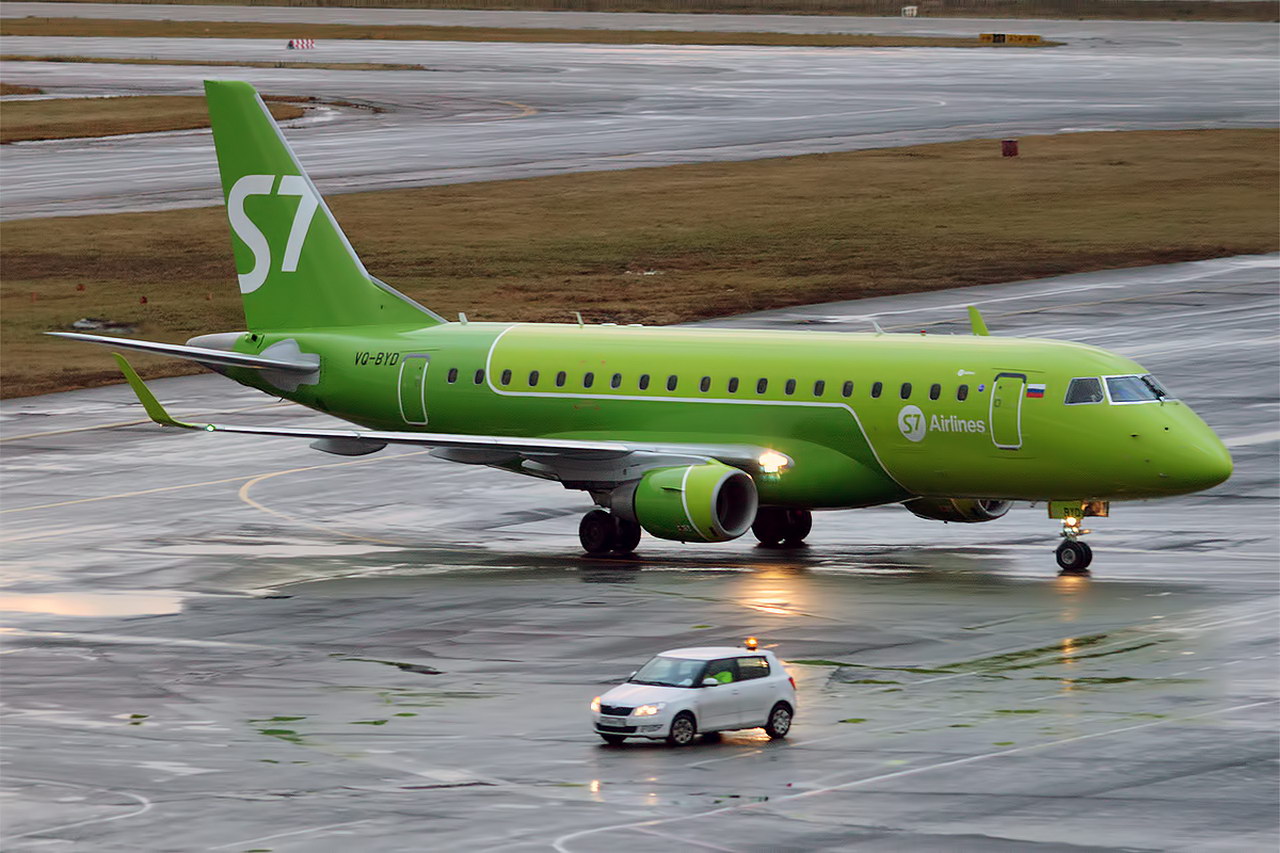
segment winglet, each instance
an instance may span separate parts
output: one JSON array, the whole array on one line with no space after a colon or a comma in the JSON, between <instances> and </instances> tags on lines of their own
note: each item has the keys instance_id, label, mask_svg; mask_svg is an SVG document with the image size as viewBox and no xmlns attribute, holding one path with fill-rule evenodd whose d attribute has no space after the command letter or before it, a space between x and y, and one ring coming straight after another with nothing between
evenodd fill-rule
<instances>
[{"instance_id":1,"label":"winglet","mask_svg":"<svg viewBox=\"0 0 1280 853\"><path fill-rule=\"evenodd\" d=\"M126 359L118 353L112 353L120 369L149 416L154 421L162 425L179 427L191 429L201 429L206 428L198 425L182 422L172 418L141 379Z\"/></svg>"},{"instance_id":2,"label":"winglet","mask_svg":"<svg viewBox=\"0 0 1280 853\"><path fill-rule=\"evenodd\" d=\"M968 312L974 336L989 336L990 333L977 307L973 306L968 306Z\"/></svg>"}]
</instances>

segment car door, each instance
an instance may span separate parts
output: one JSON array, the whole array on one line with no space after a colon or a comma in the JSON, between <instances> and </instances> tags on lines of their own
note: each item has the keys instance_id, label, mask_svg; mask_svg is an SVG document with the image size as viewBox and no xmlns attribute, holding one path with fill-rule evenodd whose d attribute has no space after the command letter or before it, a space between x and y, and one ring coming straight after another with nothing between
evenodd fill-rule
<instances>
[{"instance_id":1,"label":"car door","mask_svg":"<svg viewBox=\"0 0 1280 853\"><path fill-rule=\"evenodd\" d=\"M775 700L776 688L776 680L770 677L773 673L768 660L762 655L741 656L736 660L739 676L739 724L743 727L752 727L764 725Z\"/></svg>"},{"instance_id":2,"label":"car door","mask_svg":"<svg viewBox=\"0 0 1280 853\"><path fill-rule=\"evenodd\" d=\"M698 691L698 727L702 732L737 727L740 718L739 707L739 680L735 658L729 658L709 661L703 672L702 681L712 677L719 682L714 685L701 687Z\"/></svg>"}]
</instances>

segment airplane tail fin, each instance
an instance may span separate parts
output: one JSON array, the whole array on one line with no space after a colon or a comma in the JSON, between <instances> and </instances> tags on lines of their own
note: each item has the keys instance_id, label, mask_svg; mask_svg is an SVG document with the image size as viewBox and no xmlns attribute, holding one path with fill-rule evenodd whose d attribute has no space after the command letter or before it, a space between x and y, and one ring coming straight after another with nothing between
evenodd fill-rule
<instances>
[{"instance_id":1,"label":"airplane tail fin","mask_svg":"<svg viewBox=\"0 0 1280 853\"><path fill-rule=\"evenodd\" d=\"M237 81L205 81L205 88L247 326L251 330L261 330L392 324L436 325L444 319L369 275L309 177L299 163L252 85Z\"/></svg>"}]
</instances>

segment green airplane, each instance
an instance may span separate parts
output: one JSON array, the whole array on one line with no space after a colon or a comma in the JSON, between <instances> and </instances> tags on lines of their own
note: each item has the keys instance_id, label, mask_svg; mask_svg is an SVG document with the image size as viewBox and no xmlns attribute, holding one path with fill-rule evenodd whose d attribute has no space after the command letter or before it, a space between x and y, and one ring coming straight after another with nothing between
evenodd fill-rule
<instances>
[{"instance_id":1,"label":"green airplane","mask_svg":"<svg viewBox=\"0 0 1280 853\"><path fill-rule=\"evenodd\" d=\"M812 510L866 507L897 502L921 518L968 523L996 520L1016 501L1044 501L1063 527L1056 560L1064 572L1084 572L1091 560L1083 519L1107 514L1110 501L1158 498L1204 490L1229 478L1232 458L1214 432L1138 363L1095 347L1053 340L992 337L972 307L973 336L748 331L603 325L449 322L368 273L251 85L210 81L205 86L248 331L201 335L181 345L66 333L62 337L196 361L240 383L346 420L360 428L328 429L187 424L170 417L120 354L117 362L152 419L163 425L208 431L308 438L317 450L342 455L367 455L392 444L426 447L439 458L551 480L589 494L597 506L580 521L581 547L595 556L634 551L644 530L654 537L685 542L727 542L751 531L764 545L798 544L810 533Z\"/></svg>"}]
</instances>

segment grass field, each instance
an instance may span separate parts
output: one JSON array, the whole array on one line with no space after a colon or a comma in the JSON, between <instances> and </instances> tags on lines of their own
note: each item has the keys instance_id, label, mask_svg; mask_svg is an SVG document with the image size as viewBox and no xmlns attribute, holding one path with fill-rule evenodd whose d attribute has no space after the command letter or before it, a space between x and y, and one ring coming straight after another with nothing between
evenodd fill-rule
<instances>
[{"instance_id":1,"label":"grass field","mask_svg":"<svg viewBox=\"0 0 1280 853\"><path fill-rule=\"evenodd\" d=\"M464 9L487 10L767 14L898 16L905 0L64 0L64 2L128 2L215 5L252 5L318 7ZM1075 19L1277 21L1279 5L1261 0L914 0L922 17L989 17Z\"/></svg>"},{"instance_id":2,"label":"grass field","mask_svg":"<svg viewBox=\"0 0 1280 853\"><path fill-rule=\"evenodd\" d=\"M27 95L42 94L42 90L36 87L6 83L0 83L0 96L13 95Z\"/></svg>"},{"instance_id":3,"label":"grass field","mask_svg":"<svg viewBox=\"0 0 1280 853\"><path fill-rule=\"evenodd\" d=\"M106 98L65 98L5 103L3 107L3 120L0 124L0 143L22 141L109 136L134 133L191 129L209 126L208 106L201 96L131 96ZM304 108L288 103L268 103L269 108L277 121L298 118L304 114Z\"/></svg>"},{"instance_id":4,"label":"grass field","mask_svg":"<svg viewBox=\"0 0 1280 853\"><path fill-rule=\"evenodd\" d=\"M42 55L0 54L0 61L48 62L69 63L150 65L179 66L275 68L334 70L355 71L428 71L430 67L417 64L397 63L276 61L188 60L152 58L117 58L68 55ZM34 94L40 91L24 92L7 92L0 88L0 94ZM15 89L31 89L34 87L14 86ZM9 84L0 84L1 88Z\"/></svg>"},{"instance_id":5,"label":"grass field","mask_svg":"<svg viewBox=\"0 0 1280 853\"><path fill-rule=\"evenodd\" d=\"M406 26L373 26L334 24L299 24L240 22L203 22L29 17L0 19L0 36L21 36L225 38L253 38L287 40L293 38L487 42L709 45L856 47L959 47L1017 49L1028 46L982 43L976 37L964 38L838 34L803 34L732 32L704 32ZM1052 46L1060 43L1047 41L1030 47Z\"/></svg>"},{"instance_id":6,"label":"grass field","mask_svg":"<svg viewBox=\"0 0 1280 853\"><path fill-rule=\"evenodd\" d=\"M577 309L590 321L669 323L790 305L1017 280L1072 272L1278 250L1276 211L1280 205L1275 130L1215 130L1205 131L1098 133L1023 138L1021 158L1000 158L998 141L989 140L733 163L679 166L333 196L330 204L370 271L446 316L464 310L474 320L569 321ZM244 328L222 209L0 222L4 279L0 294L0 379L6 397L118 381L106 351L41 336L86 316L135 324L138 337L179 342L196 333ZM181 362L146 360L148 376L198 371Z\"/></svg>"}]
</instances>

